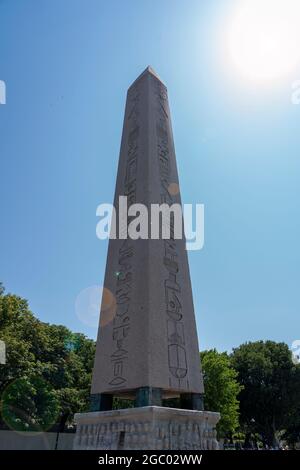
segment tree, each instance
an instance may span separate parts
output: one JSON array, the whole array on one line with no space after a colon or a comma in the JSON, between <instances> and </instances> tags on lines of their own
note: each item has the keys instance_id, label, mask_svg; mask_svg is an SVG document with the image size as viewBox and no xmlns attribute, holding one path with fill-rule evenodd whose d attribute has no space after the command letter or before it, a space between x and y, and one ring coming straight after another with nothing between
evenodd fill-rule
<instances>
[{"instance_id":1,"label":"tree","mask_svg":"<svg viewBox=\"0 0 300 470\"><path fill-rule=\"evenodd\" d=\"M232 364L238 373L238 378L243 388L239 394L241 417L241 423L244 429L249 435L256 432L260 434L264 443L270 446L277 446L276 433L285 429L292 424L295 418L293 411L299 403L300 391L298 378L299 374L299 367L292 363L291 352L286 344L269 341L248 342L233 350L231 358Z\"/></svg>"},{"instance_id":2,"label":"tree","mask_svg":"<svg viewBox=\"0 0 300 470\"><path fill-rule=\"evenodd\" d=\"M242 388L237 379L237 373L232 367L229 356L225 353L219 353L215 349L207 351L200 352L203 372L205 394L204 401L205 409L212 411L217 411L221 413L221 419L217 426L219 436L223 437L230 436L237 428L239 424L239 403L237 397Z\"/></svg>"},{"instance_id":3,"label":"tree","mask_svg":"<svg viewBox=\"0 0 300 470\"><path fill-rule=\"evenodd\" d=\"M59 403L51 386L38 376L17 379L10 384L5 390L2 396L2 416L6 424L12 429L19 431L45 431L53 426L59 413Z\"/></svg>"},{"instance_id":4,"label":"tree","mask_svg":"<svg viewBox=\"0 0 300 470\"><path fill-rule=\"evenodd\" d=\"M300 363L295 364L295 370L293 388L293 396L291 405L286 417L285 424L286 428L282 435L282 438L287 441L288 444L293 447L300 442Z\"/></svg>"},{"instance_id":5,"label":"tree","mask_svg":"<svg viewBox=\"0 0 300 470\"><path fill-rule=\"evenodd\" d=\"M4 289L0 286L0 339L6 343L6 365L0 365L0 393L2 397L2 418L12 424L31 426L36 422L38 411L43 417L43 405L45 414L50 401L54 410L54 403L58 403L58 412L52 415L53 424L58 424L61 431L67 420L71 418L75 412L87 410L89 400L91 377L95 351L95 342L78 333L73 333L64 326L47 324L40 321L30 311L26 300L11 294L4 294ZM13 419L13 409L18 410L17 421Z\"/></svg>"}]
</instances>

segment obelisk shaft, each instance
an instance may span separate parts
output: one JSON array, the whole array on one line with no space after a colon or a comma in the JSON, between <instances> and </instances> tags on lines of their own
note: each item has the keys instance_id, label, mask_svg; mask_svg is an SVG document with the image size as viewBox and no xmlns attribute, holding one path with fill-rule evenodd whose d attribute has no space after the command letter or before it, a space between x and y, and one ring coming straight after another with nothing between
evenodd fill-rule
<instances>
[{"instance_id":1,"label":"obelisk shaft","mask_svg":"<svg viewBox=\"0 0 300 470\"><path fill-rule=\"evenodd\" d=\"M203 387L192 294L185 240L169 239L145 240L118 239L109 241L101 314L92 384L92 395L103 394L130 395L140 388L160 389L165 397L180 394L203 394ZM166 87L151 69L147 68L128 90L114 203L117 210L120 196L128 196L128 204L143 203L149 208L152 203L181 203L178 188L178 179L168 100Z\"/></svg>"}]
</instances>

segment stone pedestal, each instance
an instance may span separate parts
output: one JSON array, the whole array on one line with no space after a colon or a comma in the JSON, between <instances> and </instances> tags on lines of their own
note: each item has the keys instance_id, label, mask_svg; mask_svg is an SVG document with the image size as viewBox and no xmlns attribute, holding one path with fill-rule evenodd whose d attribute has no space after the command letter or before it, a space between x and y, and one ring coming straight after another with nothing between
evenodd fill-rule
<instances>
[{"instance_id":1,"label":"stone pedestal","mask_svg":"<svg viewBox=\"0 0 300 470\"><path fill-rule=\"evenodd\" d=\"M77 424L77 430L74 445L74 450L194 450L215 450L219 448L217 440L215 427L220 418L220 414L215 412L187 410L153 406L109 411L84 413L75 415L75 420Z\"/></svg>"}]
</instances>

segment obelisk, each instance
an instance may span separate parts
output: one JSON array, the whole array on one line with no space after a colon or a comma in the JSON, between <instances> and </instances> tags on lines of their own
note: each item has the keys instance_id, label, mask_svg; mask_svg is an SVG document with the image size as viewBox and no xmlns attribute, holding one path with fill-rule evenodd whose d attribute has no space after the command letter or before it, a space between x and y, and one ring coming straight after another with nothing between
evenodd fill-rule
<instances>
[{"instance_id":1,"label":"obelisk","mask_svg":"<svg viewBox=\"0 0 300 470\"><path fill-rule=\"evenodd\" d=\"M130 216L117 227L117 239L110 239L109 243L91 392L91 413L76 415L77 422L82 431L87 423L100 426L104 423L117 426L120 431L100 443L93 444L89 448L135 448L130 440L133 434L126 432L126 423L145 423L152 429L141 448L152 448L156 428L164 425L166 419L171 419L179 425L184 419L192 426L209 426L211 448L215 445L214 425L219 419L218 413L204 412L202 396L204 392L185 238L178 239L174 238L174 227L170 223L170 237L154 239L150 236L146 239L131 239L127 233ZM150 210L151 204L181 204L170 112L166 87L151 67L147 67L128 89L114 202L114 206L118 214L120 196L126 196L128 206L139 203L145 205ZM113 396L134 400L134 409L112 411ZM180 397L180 410L162 407L164 398ZM180 439L186 435L179 431L177 448L183 448ZM81 445L78 435L75 448L87 448ZM199 441L195 448L204 448Z\"/></svg>"}]
</instances>

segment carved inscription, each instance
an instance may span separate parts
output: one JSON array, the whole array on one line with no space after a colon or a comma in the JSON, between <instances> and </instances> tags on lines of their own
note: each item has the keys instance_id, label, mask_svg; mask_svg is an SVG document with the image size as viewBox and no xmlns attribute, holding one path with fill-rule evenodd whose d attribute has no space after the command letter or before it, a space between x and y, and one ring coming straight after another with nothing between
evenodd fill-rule
<instances>
[{"instance_id":1,"label":"carved inscription","mask_svg":"<svg viewBox=\"0 0 300 470\"><path fill-rule=\"evenodd\" d=\"M134 246L131 239L127 238L122 243L118 253L118 270L116 274L116 300L117 308L113 323L113 332L112 337L114 348L111 355L112 369L112 378L108 384L114 388L122 388L126 386L126 363L128 359L128 339L130 332L131 310L130 310L132 286L133 286L133 265L132 261L134 254ZM136 185L138 150L139 128L138 120L139 112L139 92L136 86L131 92L131 98L129 102L130 107L127 118L129 130L127 142L127 155L124 185L124 194L128 199L128 206L136 202ZM127 227L130 222L129 217L126 223Z\"/></svg>"},{"instance_id":2,"label":"carved inscription","mask_svg":"<svg viewBox=\"0 0 300 470\"><path fill-rule=\"evenodd\" d=\"M170 239L164 240L164 257L163 261L166 272L166 277L164 281L165 299L167 322L168 346L168 362L170 374L169 383L173 388L181 388L188 385L187 374L188 369L186 356L184 330L182 305L181 294L182 290L179 281L179 269L178 252L174 235L174 220L171 218L170 227ZM171 175L170 160L169 134L168 130L169 124L169 117L167 111L167 91L163 84L153 78L153 83L156 100L156 110L157 120L156 124L157 142L157 154L161 187L161 202L170 205L175 202L174 197L168 190L170 183L170 173Z\"/></svg>"}]
</instances>

